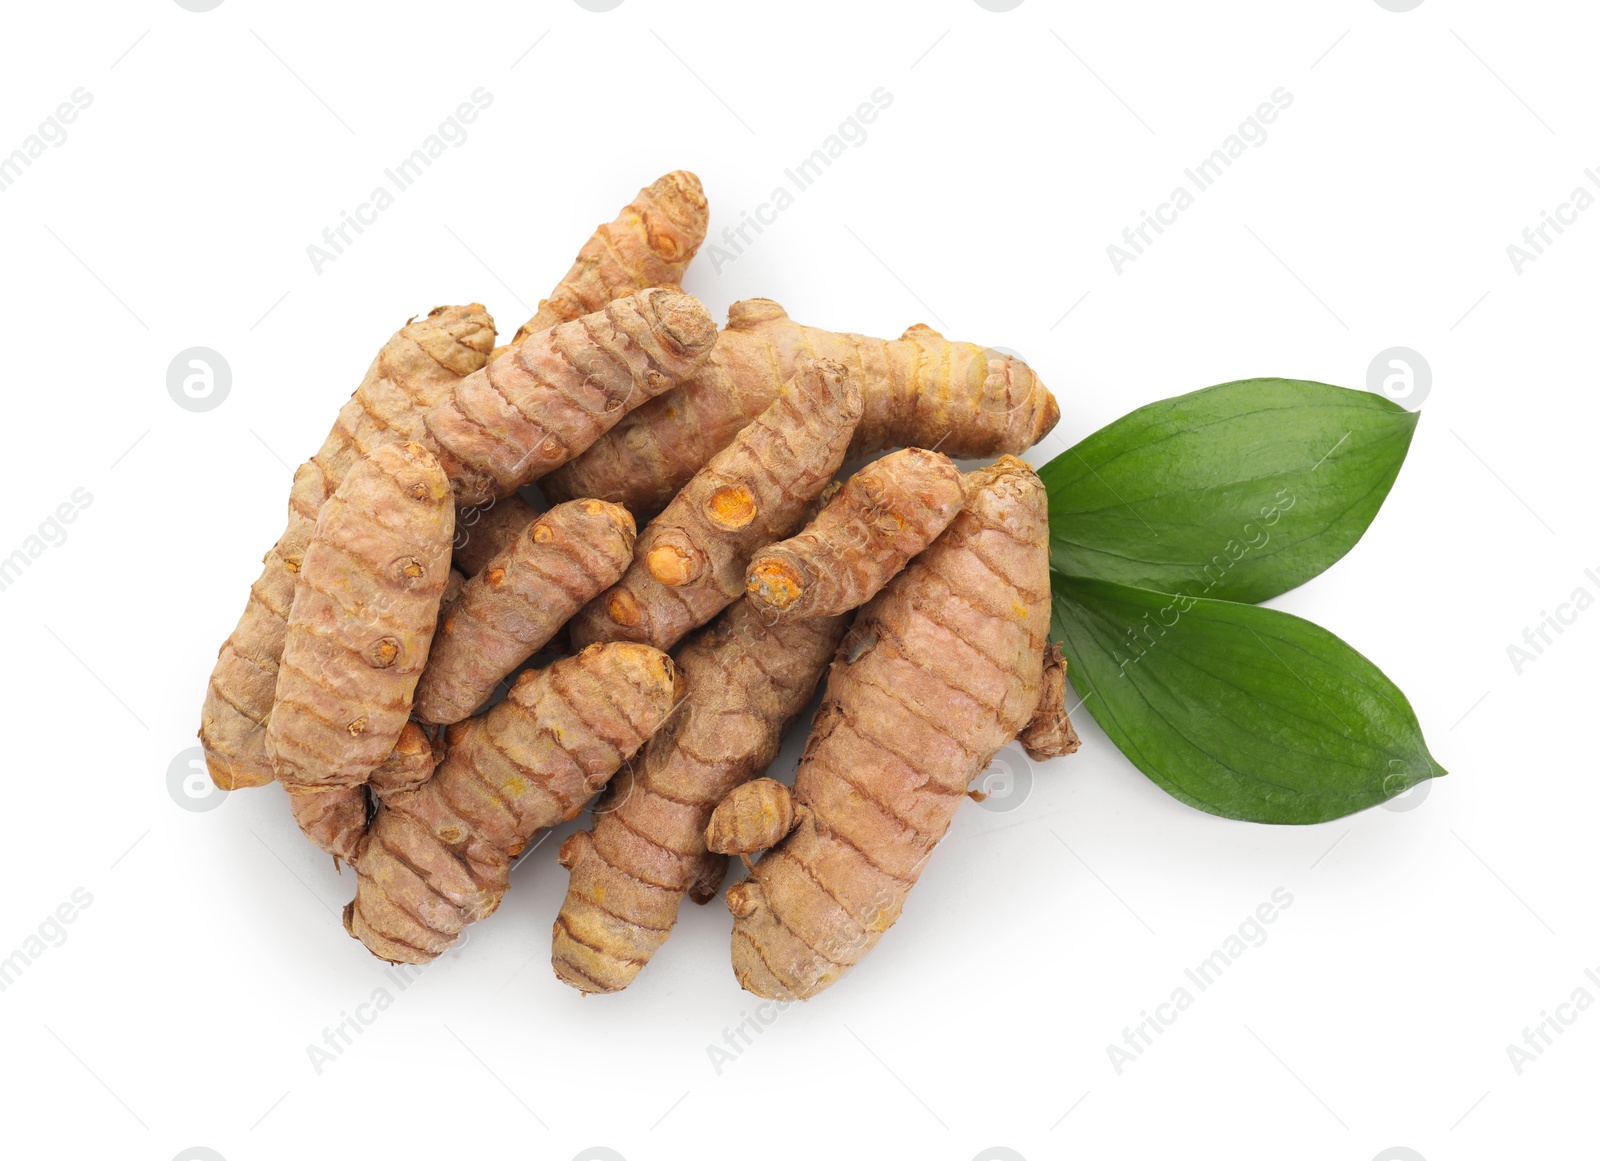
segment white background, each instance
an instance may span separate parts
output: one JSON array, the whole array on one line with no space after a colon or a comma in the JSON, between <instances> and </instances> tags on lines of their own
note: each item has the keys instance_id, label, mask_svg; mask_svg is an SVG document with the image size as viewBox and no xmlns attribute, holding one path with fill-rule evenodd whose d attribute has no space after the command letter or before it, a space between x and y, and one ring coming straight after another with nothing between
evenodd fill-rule
<instances>
[{"instance_id":1,"label":"white background","mask_svg":"<svg viewBox=\"0 0 1600 1161\"><path fill-rule=\"evenodd\" d=\"M8 464L0 557L81 487L93 502L0 598L9 738L0 957L20 947L80 887L93 901L0 997L6 1154L169 1159L200 1145L231 1161L285 1157L484 1155L568 1158L602 1145L633 1161L651 1157L1012 1156L1303 1158L1574 1156L1592 1149L1600 1010L1589 1009L1519 1076L1505 1049L1582 986L1597 999L1595 678L1600 612L1589 611L1518 675L1506 649L1596 572L1594 312L1600 213L1585 214L1519 275L1505 249L1599 167L1590 5L1428 1L1406 14L1373 3L1045 4L997 14L974 3L757 5L630 0L603 14L563 1L345 6L230 0L200 15L163 0L11 7L5 24L0 153L16 147L80 85L94 102L0 199ZM408 316L444 302L486 301L508 335L551 287L589 231L659 173L685 166L703 177L718 237L881 85L894 103L757 243L716 272L703 251L686 281L718 317L741 296L775 296L801 321L892 337L913 321L1022 352L1061 399L1064 418L1034 463L1144 402L1234 378L1281 374L1361 387L1374 354L1400 344L1424 354L1435 380L1407 466L1366 539L1328 574L1273 603L1324 623L1374 660L1409 694L1446 777L1415 802L1305 829L1234 824L1179 805L1139 774L1084 715L1080 754L1031 771L1031 794L1009 813L964 806L894 931L845 983L775 1021L718 1074L707 1051L756 1007L731 979L724 906L686 907L676 934L626 994L582 999L548 971L548 931L567 882L548 843L520 866L504 907L402 993L337 921L353 884L299 836L275 786L184 810L167 770L193 742L206 674L281 523L291 466L312 452L380 343ZM1294 105L1145 255L1117 274L1105 250L1281 85ZM470 132L320 275L305 250L480 85L494 100ZM1280 887L1294 902L1246 955L1119 1076L1106 1051ZM180 410L164 382L173 355L198 344L225 355L233 389L215 411ZM384 986L396 1000L319 1075L307 1048Z\"/></svg>"}]
</instances>

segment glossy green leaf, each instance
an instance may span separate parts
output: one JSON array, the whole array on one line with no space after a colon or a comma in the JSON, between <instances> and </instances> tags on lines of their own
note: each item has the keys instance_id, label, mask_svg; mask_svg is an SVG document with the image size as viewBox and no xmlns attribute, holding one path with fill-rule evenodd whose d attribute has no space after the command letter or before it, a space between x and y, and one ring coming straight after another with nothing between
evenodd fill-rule
<instances>
[{"instance_id":1,"label":"glossy green leaf","mask_svg":"<svg viewBox=\"0 0 1600 1161\"><path fill-rule=\"evenodd\" d=\"M1101 429L1051 461L1040 472L1048 490L1054 568L1066 574L1221 600L1256 602L1293 588L1328 568L1359 540L1388 494L1406 454L1419 416L1373 393L1300 380L1256 379L1223 384L1142 407Z\"/></svg>"},{"instance_id":2,"label":"glossy green leaf","mask_svg":"<svg viewBox=\"0 0 1600 1161\"><path fill-rule=\"evenodd\" d=\"M1164 594L1114 583L1054 575L1054 627L1068 655L1070 678L1085 707L1130 760L1167 791L1191 806L1230 818L1273 823L1315 823L1341 817L1395 796L1426 779L1445 774L1427 751L1416 716L1403 694L1376 666L1333 634L1299 617L1258 606Z\"/></svg>"}]
</instances>

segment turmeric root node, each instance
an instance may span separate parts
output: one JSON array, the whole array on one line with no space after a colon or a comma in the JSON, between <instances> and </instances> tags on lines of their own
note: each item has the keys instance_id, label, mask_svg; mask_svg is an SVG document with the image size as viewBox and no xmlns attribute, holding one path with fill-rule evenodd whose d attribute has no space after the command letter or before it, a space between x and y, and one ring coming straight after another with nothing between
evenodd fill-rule
<instances>
[{"instance_id":1,"label":"turmeric root node","mask_svg":"<svg viewBox=\"0 0 1600 1161\"><path fill-rule=\"evenodd\" d=\"M756 501L746 486L740 484L722 487L711 493L706 502L705 508L708 518L719 527L730 531L745 527L756 517Z\"/></svg>"},{"instance_id":2,"label":"turmeric root node","mask_svg":"<svg viewBox=\"0 0 1600 1161\"><path fill-rule=\"evenodd\" d=\"M618 625L631 628L637 626L642 622L643 614L638 602L631 593L625 590L611 592L606 598L606 610L609 617Z\"/></svg>"},{"instance_id":3,"label":"turmeric root node","mask_svg":"<svg viewBox=\"0 0 1600 1161\"><path fill-rule=\"evenodd\" d=\"M744 919L753 914L758 905L760 897L758 885L747 879L730 887L727 894L727 906L736 919Z\"/></svg>"},{"instance_id":4,"label":"turmeric root node","mask_svg":"<svg viewBox=\"0 0 1600 1161\"><path fill-rule=\"evenodd\" d=\"M692 549L669 543L659 543L646 554L646 564L651 575L663 585L674 586L685 584L697 578L701 571L701 559Z\"/></svg>"},{"instance_id":5,"label":"turmeric root node","mask_svg":"<svg viewBox=\"0 0 1600 1161\"><path fill-rule=\"evenodd\" d=\"M793 830L796 823L796 810L789 788L769 778L762 777L751 780L733 789L714 810L705 832L706 847L711 851L724 854L752 854L772 847Z\"/></svg>"},{"instance_id":6,"label":"turmeric root node","mask_svg":"<svg viewBox=\"0 0 1600 1161\"><path fill-rule=\"evenodd\" d=\"M747 590L758 603L779 611L786 609L801 597L804 581L799 571L786 561L769 557L758 558L750 567L747 577Z\"/></svg>"}]
</instances>

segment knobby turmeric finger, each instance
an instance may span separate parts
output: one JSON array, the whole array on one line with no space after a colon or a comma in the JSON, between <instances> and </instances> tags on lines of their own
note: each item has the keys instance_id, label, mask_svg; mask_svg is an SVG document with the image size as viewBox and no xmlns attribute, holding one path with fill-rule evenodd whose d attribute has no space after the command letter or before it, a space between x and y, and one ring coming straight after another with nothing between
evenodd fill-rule
<instances>
[{"instance_id":1,"label":"knobby turmeric finger","mask_svg":"<svg viewBox=\"0 0 1600 1161\"><path fill-rule=\"evenodd\" d=\"M662 289L649 289L612 301L599 310L535 334L473 374L458 381L424 416L424 426L463 506L480 505L538 479L582 453L632 409L677 385L705 362L717 333L707 310L694 297Z\"/></svg>"},{"instance_id":2,"label":"knobby turmeric finger","mask_svg":"<svg viewBox=\"0 0 1600 1161\"><path fill-rule=\"evenodd\" d=\"M738 601L680 648L675 659L685 688L681 706L646 746L637 764L608 785L589 831L576 831L560 848L561 863L571 871L570 887L552 932L552 964L559 979L585 992L612 992L626 987L671 933L684 894L703 904L715 895L725 869L726 857L708 852L702 835L715 804L740 783L763 772L776 756L784 733L804 708L849 623L848 616L767 622L748 602Z\"/></svg>"},{"instance_id":3,"label":"knobby turmeric finger","mask_svg":"<svg viewBox=\"0 0 1600 1161\"><path fill-rule=\"evenodd\" d=\"M840 364L818 359L797 371L790 386L699 472L639 537L634 562L617 584L588 604L572 621L571 636L575 645L598 640L636 640L667 649L744 593L747 562L756 550L797 530L812 500L821 493L839 467L861 411L861 398L851 374Z\"/></svg>"},{"instance_id":4,"label":"knobby turmeric finger","mask_svg":"<svg viewBox=\"0 0 1600 1161\"><path fill-rule=\"evenodd\" d=\"M809 998L839 980L888 931L976 773L1031 720L1040 705L1050 604L1045 490L1037 475L1021 460L1006 457L967 479L965 507L939 538L862 610L836 656L792 790L793 831L767 851L727 897L735 920L731 951L735 973L744 988L769 999ZM728 808L762 788L746 787Z\"/></svg>"},{"instance_id":5,"label":"knobby turmeric finger","mask_svg":"<svg viewBox=\"0 0 1600 1161\"><path fill-rule=\"evenodd\" d=\"M449 556L455 511L448 481L434 456L417 443L387 444L353 467L320 512L303 562L288 619L272 712L266 733L266 750L279 779L289 787L356 786L393 751L409 716L414 688L426 662L442 596L449 576Z\"/></svg>"},{"instance_id":6,"label":"knobby turmeric finger","mask_svg":"<svg viewBox=\"0 0 1600 1161\"><path fill-rule=\"evenodd\" d=\"M864 604L953 521L962 504L962 475L947 456L910 447L881 458L853 475L820 514L796 536L758 551L747 571L747 598L772 617L834 616Z\"/></svg>"},{"instance_id":7,"label":"knobby turmeric finger","mask_svg":"<svg viewBox=\"0 0 1600 1161\"><path fill-rule=\"evenodd\" d=\"M558 505L540 516L464 585L459 599L443 617L415 695L414 712L423 723L453 723L468 716L489 697L498 683L544 646L585 602L620 578L632 555L636 533L631 515L619 505L583 499Z\"/></svg>"},{"instance_id":8,"label":"knobby turmeric finger","mask_svg":"<svg viewBox=\"0 0 1600 1161\"><path fill-rule=\"evenodd\" d=\"M446 754L430 777L414 790L381 793L377 812L355 852L353 864L359 878L355 900L345 910L345 927L381 959L424 964L452 946L465 925L493 913L507 888L509 867L537 831L572 818L668 717L677 695L673 661L654 648L630 643L598 645L520 677L507 698L485 714L448 728Z\"/></svg>"},{"instance_id":9,"label":"knobby turmeric finger","mask_svg":"<svg viewBox=\"0 0 1600 1161\"><path fill-rule=\"evenodd\" d=\"M536 333L599 309L614 299L652 287L676 288L705 236L709 209L699 180L693 173L679 170L665 175L644 189L611 222L601 225L582 247L573 265L548 298L541 301L535 315L520 327L509 346L495 352L496 357Z\"/></svg>"},{"instance_id":10,"label":"knobby turmeric finger","mask_svg":"<svg viewBox=\"0 0 1600 1161\"><path fill-rule=\"evenodd\" d=\"M992 348L948 340L924 325L913 326L893 341L799 325L769 298L735 302L709 360L672 396L641 406L586 452L545 479L540 489L553 500L591 496L624 504L642 521L662 509L682 486L778 395L801 361L811 357L832 359L851 368L858 377L865 410L848 452L851 459L896 446L933 448L958 459L1022 453L1049 432L1061 416L1055 398L1020 358Z\"/></svg>"}]
</instances>

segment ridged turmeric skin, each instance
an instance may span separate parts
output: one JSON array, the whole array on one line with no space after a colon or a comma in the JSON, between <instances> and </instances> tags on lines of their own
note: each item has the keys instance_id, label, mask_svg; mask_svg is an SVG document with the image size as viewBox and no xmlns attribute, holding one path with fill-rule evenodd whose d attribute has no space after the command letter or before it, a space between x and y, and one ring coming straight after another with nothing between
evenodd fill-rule
<instances>
[{"instance_id":1,"label":"ridged turmeric skin","mask_svg":"<svg viewBox=\"0 0 1600 1161\"><path fill-rule=\"evenodd\" d=\"M359 785L391 753L409 716L414 688L427 660L441 596L447 583L455 512L450 486L436 459L418 443L388 444L354 466L320 512L303 563L288 621L265 749L280 781L303 788Z\"/></svg>"},{"instance_id":2,"label":"ridged turmeric skin","mask_svg":"<svg viewBox=\"0 0 1600 1161\"><path fill-rule=\"evenodd\" d=\"M947 456L911 447L880 458L851 477L817 517L796 536L759 551L747 570L747 599L773 617L831 616L864 605L947 527L961 508L963 492L961 474Z\"/></svg>"},{"instance_id":3,"label":"ridged turmeric skin","mask_svg":"<svg viewBox=\"0 0 1600 1161\"><path fill-rule=\"evenodd\" d=\"M532 521L464 585L458 600L442 615L426 669L417 688L413 712L426 723L455 723L483 704L501 681L546 644L584 603L617 580L630 563L635 541L635 522L624 507L599 501L579 500L558 505Z\"/></svg>"},{"instance_id":4,"label":"ridged turmeric skin","mask_svg":"<svg viewBox=\"0 0 1600 1161\"><path fill-rule=\"evenodd\" d=\"M757 549L796 531L811 504L837 472L863 408L860 393L845 366L819 359L798 369L789 387L690 480L679 495L640 535L634 562L617 584L588 604L571 622L571 639L577 646L599 640L642 640L665 650L744 594L747 562Z\"/></svg>"},{"instance_id":5,"label":"ridged turmeric skin","mask_svg":"<svg viewBox=\"0 0 1600 1161\"><path fill-rule=\"evenodd\" d=\"M611 783L596 810L593 828L572 834L560 849L560 862L572 872L568 892L552 931L552 964L558 978L586 993L613 992L627 987L669 935L685 893L703 904L715 895L724 873L726 857L708 853L702 834L715 806L734 787L765 770L777 754L783 733L807 704L849 621L847 616L768 623L742 600L679 649L676 660L684 685L684 700L632 766Z\"/></svg>"},{"instance_id":6,"label":"ridged turmeric skin","mask_svg":"<svg viewBox=\"0 0 1600 1161\"><path fill-rule=\"evenodd\" d=\"M925 326L914 326L892 341L800 325L772 300L756 299L735 303L707 364L671 396L640 406L584 454L546 478L541 489L553 500L588 496L622 503L642 520L661 510L690 477L775 398L803 358L828 358L857 373L865 411L848 452L851 458L894 447L933 448L956 459L1022 453L1049 432L1061 416L1055 398L1022 360L992 349L948 340Z\"/></svg>"},{"instance_id":7,"label":"ridged turmeric skin","mask_svg":"<svg viewBox=\"0 0 1600 1161\"><path fill-rule=\"evenodd\" d=\"M581 249L573 265L548 298L540 302L537 313L520 328L507 348L495 351L496 356L538 332L593 311L615 299L651 287L676 287L705 236L709 210L699 178L687 171L673 171L643 189L611 222L601 225Z\"/></svg>"},{"instance_id":8,"label":"ridged turmeric skin","mask_svg":"<svg viewBox=\"0 0 1600 1161\"><path fill-rule=\"evenodd\" d=\"M713 320L696 298L667 290L651 289L620 298L592 313L540 332L455 384L423 417L430 448L436 449L462 506L480 505L508 494L570 461L612 428L627 412L679 384L703 364L717 336Z\"/></svg>"},{"instance_id":9,"label":"ridged turmeric skin","mask_svg":"<svg viewBox=\"0 0 1600 1161\"><path fill-rule=\"evenodd\" d=\"M966 506L938 540L861 610L834 663L794 785L797 829L756 863L751 876L728 891L728 904L735 917L732 951L735 974L745 989L771 999L809 998L839 980L895 922L905 899L975 776L1028 723L1040 701L1050 606L1045 492L1037 476L1020 460L1008 457L968 477Z\"/></svg>"},{"instance_id":10,"label":"ridged turmeric skin","mask_svg":"<svg viewBox=\"0 0 1600 1161\"><path fill-rule=\"evenodd\" d=\"M395 962L426 963L451 947L465 925L493 913L507 887L510 864L538 831L572 818L664 721L678 696L675 666L663 652L631 642L595 646L519 678L507 699L485 714L449 728L445 755L430 777L414 790L380 794L381 805L354 853L358 893L345 912L345 927L378 957Z\"/></svg>"}]
</instances>

